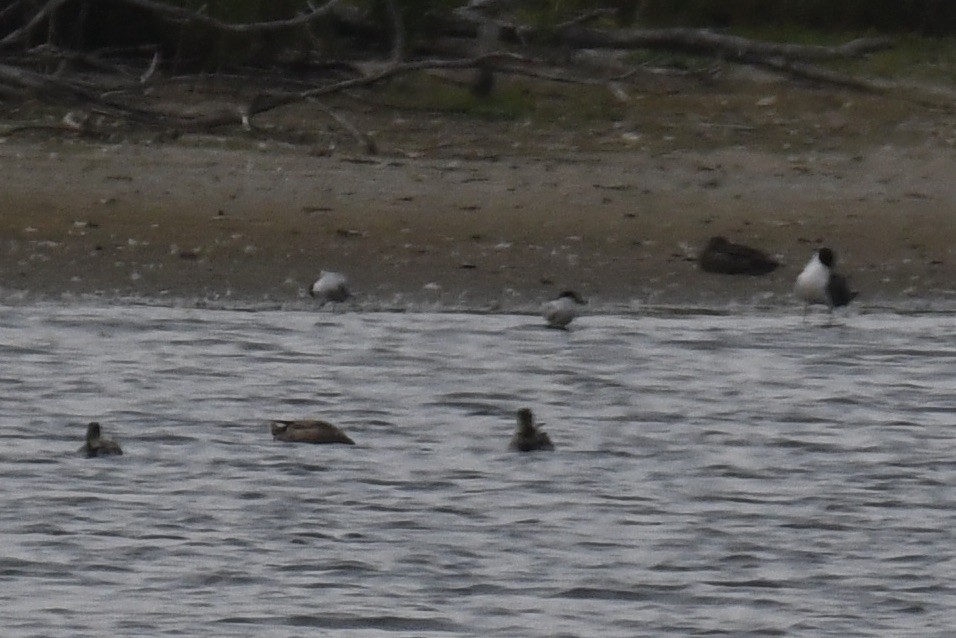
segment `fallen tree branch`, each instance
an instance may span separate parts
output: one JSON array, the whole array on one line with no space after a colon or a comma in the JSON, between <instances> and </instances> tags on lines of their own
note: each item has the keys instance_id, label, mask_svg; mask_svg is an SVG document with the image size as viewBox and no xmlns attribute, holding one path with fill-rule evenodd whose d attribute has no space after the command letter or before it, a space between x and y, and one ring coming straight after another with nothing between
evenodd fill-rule
<instances>
[{"instance_id":1,"label":"fallen tree branch","mask_svg":"<svg viewBox=\"0 0 956 638\"><path fill-rule=\"evenodd\" d=\"M339 4L340 0L330 0L320 7L292 18L265 22L241 23L233 23L225 22L204 14L154 0L116 0L128 5L146 10L166 20L182 23L190 23L210 28L219 31L234 33L248 33L281 30L305 25L327 15Z\"/></svg>"},{"instance_id":2,"label":"fallen tree branch","mask_svg":"<svg viewBox=\"0 0 956 638\"><path fill-rule=\"evenodd\" d=\"M126 78L132 77L132 73L121 65L113 64L104 61L97 56L79 51L63 49L52 44L44 44L31 48L27 53L42 61L56 61L61 62L66 61L83 64L89 67L121 77Z\"/></svg>"},{"instance_id":3,"label":"fallen tree branch","mask_svg":"<svg viewBox=\"0 0 956 638\"><path fill-rule=\"evenodd\" d=\"M474 68L486 62L505 61L516 63L528 62L528 59L520 55L506 52L496 52L465 59L449 60L423 60L394 65L389 65L376 72L357 78L346 80L322 87L311 89L300 94L301 98L312 97L318 97L361 86L371 85L396 76L418 71L434 69L461 69Z\"/></svg>"},{"instance_id":4,"label":"fallen tree branch","mask_svg":"<svg viewBox=\"0 0 956 638\"><path fill-rule=\"evenodd\" d=\"M102 94L87 86L1 63L0 64L0 86L4 85L21 97L28 95L34 95L48 101L62 101L96 106L105 114L151 124L160 123L164 118L163 114L147 109L139 108L110 99L106 94Z\"/></svg>"},{"instance_id":5,"label":"fallen tree branch","mask_svg":"<svg viewBox=\"0 0 956 638\"><path fill-rule=\"evenodd\" d=\"M771 70L798 78L844 87L863 92L881 95L893 95L910 102L931 108L944 109L949 112L956 110L956 91L941 87L930 87L914 84L898 83L881 80L873 80L832 71L818 66L781 60L763 60L758 65Z\"/></svg>"},{"instance_id":6,"label":"fallen tree branch","mask_svg":"<svg viewBox=\"0 0 956 638\"><path fill-rule=\"evenodd\" d=\"M3 20L7 18L7 16L18 10L23 3L24 5L24 0L14 0L13 2L9 2L7 6L0 10L0 20Z\"/></svg>"},{"instance_id":7,"label":"fallen tree branch","mask_svg":"<svg viewBox=\"0 0 956 638\"><path fill-rule=\"evenodd\" d=\"M26 24L12 32L0 40L0 47L21 42L27 38L29 34L45 20L49 18L52 14L69 0L49 0Z\"/></svg>"},{"instance_id":8,"label":"fallen tree branch","mask_svg":"<svg viewBox=\"0 0 956 638\"><path fill-rule=\"evenodd\" d=\"M401 11L396 4L396 0L385 0L387 11L392 27L392 35L393 39L390 59L391 63L396 64L400 63L405 55L405 31L402 18Z\"/></svg>"},{"instance_id":9,"label":"fallen tree branch","mask_svg":"<svg viewBox=\"0 0 956 638\"><path fill-rule=\"evenodd\" d=\"M871 93L886 93L892 90L894 85L837 72L817 66L783 59L754 59L749 64L766 68L770 70L796 78L853 89L859 91Z\"/></svg>"},{"instance_id":10,"label":"fallen tree branch","mask_svg":"<svg viewBox=\"0 0 956 638\"><path fill-rule=\"evenodd\" d=\"M582 14L572 19L557 25L556 30L561 31L570 28L588 23L603 17L606 17L614 13L614 9L602 8L598 8Z\"/></svg>"},{"instance_id":11,"label":"fallen tree branch","mask_svg":"<svg viewBox=\"0 0 956 638\"><path fill-rule=\"evenodd\" d=\"M100 98L98 94L78 84L57 79L38 73L6 64L0 63L0 82L24 90L47 96L63 96L95 103L100 103Z\"/></svg>"},{"instance_id":12,"label":"fallen tree branch","mask_svg":"<svg viewBox=\"0 0 956 638\"><path fill-rule=\"evenodd\" d=\"M376 154L378 150L376 142L372 136L362 131L345 117L318 101L311 100L312 103L323 111L332 118L353 135L358 143L362 146L365 152L370 155Z\"/></svg>"},{"instance_id":13,"label":"fallen tree branch","mask_svg":"<svg viewBox=\"0 0 956 638\"><path fill-rule=\"evenodd\" d=\"M860 38L838 46L803 45L763 42L737 36L719 34L704 30L690 29L664 29L648 30L638 29L611 31L572 26L561 31L560 40L567 45L584 48L645 49L663 49L703 55L721 56L729 60L748 61L758 58L783 58L788 60L815 61L851 58L893 47L893 41L888 38Z\"/></svg>"},{"instance_id":14,"label":"fallen tree branch","mask_svg":"<svg viewBox=\"0 0 956 638\"><path fill-rule=\"evenodd\" d=\"M394 65L388 64L364 75L299 92L263 93L254 97L248 105L221 109L198 116L187 116L180 114L153 110L144 112L159 123L169 126L177 126L187 130L210 130L224 126L235 126L250 127L252 117L281 107L365 86L370 86L397 76L419 71L437 69L461 69L474 68L487 61L503 60L515 63L527 62L527 58L514 54L497 52L472 58L456 60L423 60ZM110 102L110 107L121 108L117 104ZM0 83L4 79L0 73Z\"/></svg>"},{"instance_id":15,"label":"fallen tree branch","mask_svg":"<svg viewBox=\"0 0 956 638\"><path fill-rule=\"evenodd\" d=\"M526 61L524 57L514 54L497 52L472 58L457 60L423 60L399 64L387 65L378 70L362 76L307 90L299 93L262 95L256 97L248 110L248 116L251 117L279 107L360 87L372 85L397 76L423 70L475 68L486 62L497 60L509 60L513 62Z\"/></svg>"}]
</instances>

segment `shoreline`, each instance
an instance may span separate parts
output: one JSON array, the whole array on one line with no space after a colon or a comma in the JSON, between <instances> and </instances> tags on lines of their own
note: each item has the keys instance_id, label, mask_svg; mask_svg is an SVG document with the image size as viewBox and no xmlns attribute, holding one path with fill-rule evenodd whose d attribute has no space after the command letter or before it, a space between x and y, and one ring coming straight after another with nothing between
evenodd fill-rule
<instances>
[{"instance_id":1,"label":"shoreline","mask_svg":"<svg viewBox=\"0 0 956 638\"><path fill-rule=\"evenodd\" d=\"M314 157L300 150L277 147L252 152L184 146L18 144L0 144L0 160L8 168L0 178L0 288L7 297L181 300L280 305L304 302L308 286L322 269L346 272L354 289L375 307L428 307L485 311L533 308L566 287L576 289L598 307L671 306L794 305L790 293L794 279L814 249L825 244L837 250L838 268L862 294L855 305L943 304L956 299L956 229L951 208L956 200L956 155L950 148L883 146L860 152L775 153L739 147L710 151L676 151L655 157L640 152L582 153L557 159L510 157L490 159ZM698 270L693 258L709 237L717 234L760 248L784 263L776 272L760 277L711 275Z\"/></svg>"}]
</instances>

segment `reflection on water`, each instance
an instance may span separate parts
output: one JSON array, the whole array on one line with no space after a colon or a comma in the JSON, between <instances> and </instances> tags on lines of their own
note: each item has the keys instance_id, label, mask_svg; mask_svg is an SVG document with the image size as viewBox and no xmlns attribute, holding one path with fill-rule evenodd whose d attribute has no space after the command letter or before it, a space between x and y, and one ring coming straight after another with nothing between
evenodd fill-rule
<instances>
[{"instance_id":1,"label":"reflection on water","mask_svg":"<svg viewBox=\"0 0 956 638\"><path fill-rule=\"evenodd\" d=\"M0 362L3 507L0 516L0 595L7 635L65 636L142 635L292 636L342 628L350 636L673 636L677 635L948 636L956 613L956 545L953 322L948 315L858 315L827 329L793 316L584 317L568 332L544 330L536 317L429 314L329 314L118 307L23 306L0 308ZM329 419L347 430L358 446L298 446L272 442L264 422L269 417ZM532 406L558 451L520 456L506 451L516 408ZM124 457L89 460L74 454L92 418L124 445Z\"/></svg>"}]
</instances>

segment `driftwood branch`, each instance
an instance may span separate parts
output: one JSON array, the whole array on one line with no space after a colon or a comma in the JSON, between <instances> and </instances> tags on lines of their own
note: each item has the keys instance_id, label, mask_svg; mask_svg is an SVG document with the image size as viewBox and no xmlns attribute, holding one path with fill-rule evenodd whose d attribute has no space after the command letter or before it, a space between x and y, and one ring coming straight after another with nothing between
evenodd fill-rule
<instances>
[{"instance_id":1,"label":"driftwood branch","mask_svg":"<svg viewBox=\"0 0 956 638\"><path fill-rule=\"evenodd\" d=\"M557 25L556 29L559 31L578 26L588 23L603 17L606 17L614 13L614 9L600 8L582 14L572 19Z\"/></svg>"},{"instance_id":2,"label":"driftwood branch","mask_svg":"<svg viewBox=\"0 0 956 638\"><path fill-rule=\"evenodd\" d=\"M342 0L330 0L320 7L316 8L292 18L265 22L245 23L233 23L225 22L204 14L154 0L121 0L124 4L148 11L166 20L182 23L188 23L206 27L219 31L234 33L247 33L282 30L308 24L331 13Z\"/></svg>"},{"instance_id":3,"label":"driftwood branch","mask_svg":"<svg viewBox=\"0 0 956 638\"><path fill-rule=\"evenodd\" d=\"M768 58L769 59L751 60L751 64L793 77L819 83L842 87L869 93L885 93L890 91L894 88L893 84L880 81L876 81L830 70L820 66L780 59Z\"/></svg>"},{"instance_id":4,"label":"driftwood branch","mask_svg":"<svg viewBox=\"0 0 956 638\"><path fill-rule=\"evenodd\" d=\"M385 0L387 11L392 27L392 48L390 60L392 64L397 64L401 62L405 55L405 31L402 18L401 11L396 4L396 0Z\"/></svg>"},{"instance_id":5,"label":"driftwood branch","mask_svg":"<svg viewBox=\"0 0 956 638\"><path fill-rule=\"evenodd\" d=\"M562 31L561 40L567 45L584 48L643 49L663 49L703 55L719 56L736 61L747 61L764 58L783 58L788 60L817 61L852 58L893 47L893 41L888 38L862 38L837 46L803 45L762 42L736 36L719 34L704 30L690 29L625 30L611 31L573 26Z\"/></svg>"},{"instance_id":6,"label":"driftwood branch","mask_svg":"<svg viewBox=\"0 0 956 638\"><path fill-rule=\"evenodd\" d=\"M221 110L207 115L194 118L179 118L179 125L196 130L206 130L241 123L248 123L252 117L281 107L366 86L370 86L401 75L427 70L476 68L487 61L505 60L515 64L527 60L521 56L507 53L494 53L467 59L445 60L423 60L397 64L389 64L359 77L337 82L296 93L270 93L257 95L247 107Z\"/></svg>"},{"instance_id":7,"label":"driftwood branch","mask_svg":"<svg viewBox=\"0 0 956 638\"><path fill-rule=\"evenodd\" d=\"M337 122L341 126L351 133L356 140L364 149L367 154L372 155L377 154L377 144L372 136L362 131L349 120L337 112L317 101L313 101L314 104Z\"/></svg>"},{"instance_id":8,"label":"driftwood branch","mask_svg":"<svg viewBox=\"0 0 956 638\"><path fill-rule=\"evenodd\" d=\"M129 70L120 65L106 62L95 55L90 54L79 51L63 49L52 44L43 44L32 48L27 52L37 60L59 62L67 61L81 64L115 76L128 77L132 75Z\"/></svg>"},{"instance_id":9,"label":"driftwood branch","mask_svg":"<svg viewBox=\"0 0 956 638\"><path fill-rule=\"evenodd\" d=\"M30 33L53 15L62 5L66 4L69 0L49 0L26 24L10 33L0 40L0 47L7 46L11 44L19 43L26 39Z\"/></svg>"},{"instance_id":10,"label":"driftwood branch","mask_svg":"<svg viewBox=\"0 0 956 638\"><path fill-rule=\"evenodd\" d=\"M60 79L56 79L49 76L6 64L0 63L0 83L14 88L44 96L59 98L69 98L96 103L100 103L100 97L98 93L79 84Z\"/></svg>"}]
</instances>

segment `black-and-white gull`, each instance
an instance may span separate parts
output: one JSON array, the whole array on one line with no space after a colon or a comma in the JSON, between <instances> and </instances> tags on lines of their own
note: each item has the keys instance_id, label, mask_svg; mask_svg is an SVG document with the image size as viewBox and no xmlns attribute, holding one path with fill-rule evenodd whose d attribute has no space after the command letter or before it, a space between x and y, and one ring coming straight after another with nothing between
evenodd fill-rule
<instances>
[{"instance_id":1,"label":"black-and-white gull","mask_svg":"<svg viewBox=\"0 0 956 638\"><path fill-rule=\"evenodd\" d=\"M804 317L810 305L826 305L831 313L836 308L848 305L857 295L857 291L851 291L846 278L834 272L835 256L831 249L824 247L816 251L796 280L794 289L795 295L805 303Z\"/></svg>"}]
</instances>

